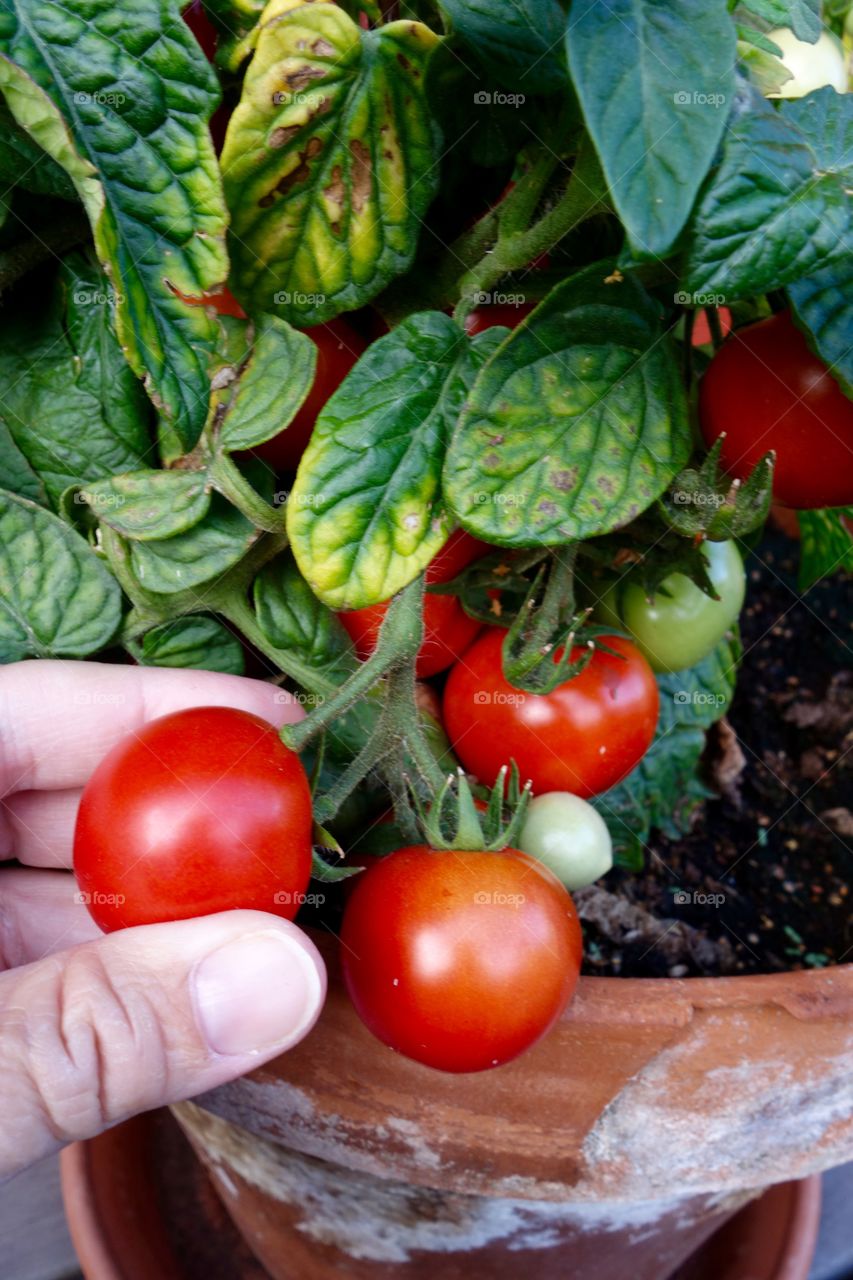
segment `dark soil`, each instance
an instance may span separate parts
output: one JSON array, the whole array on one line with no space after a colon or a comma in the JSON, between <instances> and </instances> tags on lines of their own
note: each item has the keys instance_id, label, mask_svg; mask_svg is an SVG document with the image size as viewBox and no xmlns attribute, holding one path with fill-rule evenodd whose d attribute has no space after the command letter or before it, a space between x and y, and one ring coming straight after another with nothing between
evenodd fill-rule
<instances>
[{"instance_id":1,"label":"dark soil","mask_svg":"<svg viewBox=\"0 0 853 1280\"><path fill-rule=\"evenodd\" d=\"M713 732L705 755L709 780L722 795L701 808L691 833L677 842L653 835L645 873L613 872L604 884L577 895L587 940L586 973L661 976L780 971L853 961L853 921L851 917L853 862L853 581L828 578L801 595L796 588L797 544L773 532L748 559L749 596L741 624L745 654L729 719Z\"/></svg>"}]
</instances>

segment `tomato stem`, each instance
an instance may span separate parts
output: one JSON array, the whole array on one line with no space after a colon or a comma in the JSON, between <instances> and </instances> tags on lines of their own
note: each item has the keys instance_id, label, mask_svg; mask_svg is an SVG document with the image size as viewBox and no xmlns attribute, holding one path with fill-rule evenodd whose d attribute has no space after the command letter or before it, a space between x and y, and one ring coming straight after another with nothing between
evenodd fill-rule
<instances>
[{"instance_id":1,"label":"tomato stem","mask_svg":"<svg viewBox=\"0 0 853 1280\"><path fill-rule=\"evenodd\" d=\"M209 467L208 474L213 487L258 528L267 532L281 534L284 530L284 509L273 507L262 498L240 471L228 455L220 453L212 461Z\"/></svg>"}]
</instances>

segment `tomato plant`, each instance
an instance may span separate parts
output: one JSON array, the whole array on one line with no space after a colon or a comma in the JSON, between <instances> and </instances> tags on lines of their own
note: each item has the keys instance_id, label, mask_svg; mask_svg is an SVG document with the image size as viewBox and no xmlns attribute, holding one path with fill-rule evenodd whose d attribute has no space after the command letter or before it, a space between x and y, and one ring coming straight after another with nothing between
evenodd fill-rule
<instances>
[{"instance_id":1,"label":"tomato plant","mask_svg":"<svg viewBox=\"0 0 853 1280\"><path fill-rule=\"evenodd\" d=\"M115 746L93 773L81 797L74 840L74 870L90 913L103 930L180 919L238 908L254 908L292 919L298 910L310 876L312 840L311 800L306 775L297 757L286 748L271 725L248 713L220 706L183 710L151 721Z\"/></svg>"},{"instance_id":2,"label":"tomato plant","mask_svg":"<svg viewBox=\"0 0 853 1280\"><path fill-rule=\"evenodd\" d=\"M159 0L134 0L132 23L119 0L64 0L63 5L19 4L0 32L8 117L0 151L7 192L0 261L0 661L133 657L146 664L250 672L299 697L307 716L269 740L265 766L227 798L235 819L278 810L260 775L290 779L305 805L263 861L271 876L304 883L311 834L298 753L312 773L313 875L330 882L351 872L338 849L377 814L394 811L393 845L461 850L477 877L516 874L523 822L539 853L569 864L599 827L576 797L591 798L623 860L639 866L656 830L673 840L688 830L708 792L702 769L704 735L733 698L743 577L735 546L756 546L772 498L799 509L801 590L852 561L853 461L851 311L853 105L826 32L844 30L841 7L774 0L666 4L665 57L658 0L633 0L631 23L616 5L545 0L407 0L405 6L208 0L177 19ZM167 914L228 906L243 870L239 849L218 836L147 880L153 859L128 864L145 806L170 780L138 767L128 783L126 844L110 844L122 821L91 823L77 862L83 880L89 855L128 884L127 905L102 917L121 924L152 900ZM181 755L180 784L192 791L197 759L213 768L225 731ZM477 809L459 764L496 788L497 801ZM587 850L584 877L606 862L604 838ZM511 761L538 791L530 817ZM509 1048L535 1033L518 1009ZM273 884L260 878L249 901L268 903ZM440 696L449 739L432 712Z\"/></svg>"},{"instance_id":3,"label":"tomato plant","mask_svg":"<svg viewBox=\"0 0 853 1280\"><path fill-rule=\"evenodd\" d=\"M591 884L609 871L613 864L613 849L611 836L602 817L587 801L572 793L555 791L536 796L530 803L518 840L520 848L549 868L567 889L575 890Z\"/></svg>"},{"instance_id":4,"label":"tomato plant","mask_svg":"<svg viewBox=\"0 0 853 1280\"><path fill-rule=\"evenodd\" d=\"M465 767L488 785L494 782L502 765L514 758L523 779L531 779L535 792L567 790L584 798L604 791L624 777L644 755L655 733L658 711L658 689L648 662L634 645L619 636L607 636L602 641L613 653L598 648L584 671L544 696L514 688L501 672L502 631L490 629L477 640L451 672L445 689L443 707L445 724L454 747Z\"/></svg>"},{"instance_id":5,"label":"tomato plant","mask_svg":"<svg viewBox=\"0 0 853 1280\"><path fill-rule=\"evenodd\" d=\"M797 509L842 506L853 503L853 406L825 364L809 350L805 338L785 311L732 334L714 358L701 383L700 412L703 434L708 445L723 435L722 462L730 474L743 479L765 453L773 449L776 455L773 490L775 500Z\"/></svg>"},{"instance_id":6,"label":"tomato plant","mask_svg":"<svg viewBox=\"0 0 853 1280\"><path fill-rule=\"evenodd\" d=\"M425 636L416 659L416 674L421 678L432 676L443 670L464 652L481 629L480 624L469 617L455 596L432 594L426 592L423 611ZM458 529L430 563L425 572L426 583L440 584L450 582L469 564L488 550L487 546ZM359 658L366 658L375 648L380 628L387 612L387 603L381 603L341 614L340 618L355 645Z\"/></svg>"},{"instance_id":7,"label":"tomato plant","mask_svg":"<svg viewBox=\"0 0 853 1280\"><path fill-rule=\"evenodd\" d=\"M730 540L723 542L706 542L702 549L710 584L718 598L714 598L683 574L673 574L664 579L651 599L639 584L628 582L620 592L617 608L626 629L655 672L675 671L694 666L710 653L737 619L745 598L746 580L742 559L735 543Z\"/></svg>"},{"instance_id":8,"label":"tomato plant","mask_svg":"<svg viewBox=\"0 0 853 1280\"><path fill-rule=\"evenodd\" d=\"M318 414L365 350L365 344L361 337L345 319L341 318L306 330L317 350L317 360L315 377L308 395L292 420L284 431L255 448L255 452L279 471L295 471L310 439Z\"/></svg>"},{"instance_id":9,"label":"tomato plant","mask_svg":"<svg viewBox=\"0 0 853 1280\"><path fill-rule=\"evenodd\" d=\"M400 849L372 866L357 881L346 908L341 936L344 979L358 1014L373 1033L393 1049L424 1064L449 1072L479 1071L506 1063L539 1040L559 1017L574 989L581 962L581 935L576 913L568 893L548 870L518 850L440 852L422 845Z\"/></svg>"}]
</instances>

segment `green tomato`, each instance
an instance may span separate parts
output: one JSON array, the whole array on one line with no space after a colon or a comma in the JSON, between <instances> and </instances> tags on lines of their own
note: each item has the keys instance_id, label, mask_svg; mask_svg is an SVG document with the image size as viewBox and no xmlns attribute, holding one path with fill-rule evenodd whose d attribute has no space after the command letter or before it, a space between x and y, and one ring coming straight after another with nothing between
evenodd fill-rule
<instances>
[{"instance_id":1,"label":"green tomato","mask_svg":"<svg viewBox=\"0 0 853 1280\"><path fill-rule=\"evenodd\" d=\"M722 542L707 542L703 549L710 580L720 599L711 598L686 576L678 573L667 576L653 599L649 600L640 586L634 583L626 584L621 597L621 610L624 626L656 672L675 672L694 665L703 659L718 643L738 616L744 601L746 580L742 559L735 543L730 540Z\"/></svg>"},{"instance_id":2,"label":"green tomato","mask_svg":"<svg viewBox=\"0 0 853 1280\"><path fill-rule=\"evenodd\" d=\"M584 799L569 792L549 792L531 799L517 843L519 849L547 865L569 890L576 890L592 883L610 870L613 864L612 842L607 826L598 812Z\"/></svg>"},{"instance_id":3,"label":"green tomato","mask_svg":"<svg viewBox=\"0 0 853 1280\"><path fill-rule=\"evenodd\" d=\"M825 30L814 44L799 40L789 28L779 28L768 33L768 38L782 49L781 63L791 74L792 78L786 81L777 92L768 96L786 98L798 98L822 86L830 85L839 93L847 93L848 77L845 55L841 44L831 32Z\"/></svg>"}]
</instances>

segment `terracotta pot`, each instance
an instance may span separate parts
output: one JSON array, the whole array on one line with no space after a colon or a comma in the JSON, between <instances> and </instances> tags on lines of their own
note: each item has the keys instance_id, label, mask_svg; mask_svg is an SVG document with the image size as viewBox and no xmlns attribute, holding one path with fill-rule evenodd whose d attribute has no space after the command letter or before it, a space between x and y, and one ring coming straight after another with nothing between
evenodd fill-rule
<instances>
[{"instance_id":1,"label":"terracotta pot","mask_svg":"<svg viewBox=\"0 0 853 1280\"><path fill-rule=\"evenodd\" d=\"M69 1226L86 1280L197 1280L197 1276L216 1276L216 1280L269 1280L269 1273L254 1259L228 1219L203 1170L167 1112L161 1111L127 1122L89 1142L76 1144L63 1153L61 1161L63 1194ZM806 1280L817 1237L820 1203L820 1177L777 1185L736 1214L671 1280Z\"/></svg>"},{"instance_id":2,"label":"terracotta pot","mask_svg":"<svg viewBox=\"0 0 853 1280\"><path fill-rule=\"evenodd\" d=\"M333 1276L517 1277L529 1263L541 1277L564 1276L568 1260L575 1278L624 1276L625 1246L631 1244L631 1272L640 1280L662 1280L728 1217L768 1184L806 1175L853 1158L853 966L776 976L681 980L585 979L561 1023L540 1045L507 1067L471 1076L444 1076L393 1054L375 1041L357 1020L339 980L334 942L321 942L330 968L330 993L324 1016L304 1045L246 1078L176 1109L179 1122L210 1169L238 1226L276 1280Z\"/></svg>"}]
</instances>

